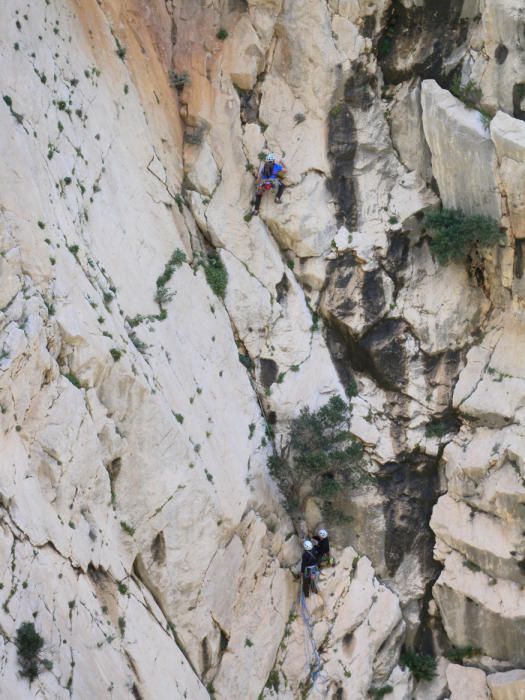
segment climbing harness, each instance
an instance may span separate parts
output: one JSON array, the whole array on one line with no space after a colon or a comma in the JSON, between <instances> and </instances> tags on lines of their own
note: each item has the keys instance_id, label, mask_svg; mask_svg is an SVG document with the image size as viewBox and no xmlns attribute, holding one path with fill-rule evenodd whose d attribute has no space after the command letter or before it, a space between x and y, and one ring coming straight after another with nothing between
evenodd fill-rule
<instances>
[{"instance_id":1,"label":"climbing harness","mask_svg":"<svg viewBox=\"0 0 525 700\"><path fill-rule=\"evenodd\" d=\"M314 593L318 593L318 588L317 583L320 576L320 571L317 565L310 565L305 567L305 576L310 582L310 588Z\"/></svg>"}]
</instances>

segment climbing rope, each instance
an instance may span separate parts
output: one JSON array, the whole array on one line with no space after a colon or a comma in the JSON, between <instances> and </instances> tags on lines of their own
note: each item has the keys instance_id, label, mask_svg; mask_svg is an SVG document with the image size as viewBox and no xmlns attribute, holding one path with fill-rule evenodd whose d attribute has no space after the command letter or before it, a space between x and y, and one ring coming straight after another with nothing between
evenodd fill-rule
<instances>
[{"instance_id":1,"label":"climbing rope","mask_svg":"<svg viewBox=\"0 0 525 700\"><path fill-rule=\"evenodd\" d=\"M307 663L308 672L311 676L313 683L315 683L320 673L322 664L321 660L314 637L313 627L313 623L306 604L306 599L301 588L300 595L300 606L301 614L307 634L305 638Z\"/></svg>"},{"instance_id":2,"label":"climbing rope","mask_svg":"<svg viewBox=\"0 0 525 700\"><path fill-rule=\"evenodd\" d=\"M313 622L311 618L303 591L301 586L299 597L299 606L304 625L306 632L305 638L306 672L312 680L312 689L319 685L328 685L330 680L326 674L322 673L322 661L315 641L313 627ZM317 581L316 583L316 593L317 591Z\"/></svg>"}]
</instances>

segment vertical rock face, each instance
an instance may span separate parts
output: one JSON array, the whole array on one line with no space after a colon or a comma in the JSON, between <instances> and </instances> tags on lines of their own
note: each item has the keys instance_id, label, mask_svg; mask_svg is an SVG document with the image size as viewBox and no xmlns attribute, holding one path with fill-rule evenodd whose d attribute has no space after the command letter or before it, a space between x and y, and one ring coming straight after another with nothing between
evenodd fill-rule
<instances>
[{"instance_id":1,"label":"vertical rock face","mask_svg":"<svg viewBox=\"0 0 525 700\"><path fill-rule=\"evenodd\" d=\"M506 698L521 693L524 641L525 367L522 359L525 138L523 130L523 11L519 3L278 0L52 2L29 4L13 0L0 8L2 72L0 210L0 575L1 687L6 698L256 698L356 700L384 696L399 700L480 697ZM318 410L332 396L350 397L352 434L363 448L361 483L348 472L338 490L315 490L306 478L299 489L306 505L301 528L292 522L266 465L273 452L288 455L291 422L303 409ZM498 219L502 242L485 256L482 282L459 262L441 268L434 259L424 213L441 205ZM328 527L338 563L322 572L319 596L300 601L298 574L302 528ZM270 149L287 163L287 189L279 206L266 194L258 218L249 215L254 173ZM476 669L440 660L438 678L427 684L399 660L402 647L443 657L454 644ZM469 80L482 90L474 102L465 98Z\"/></svg>"},{"instance_id":2,"label":"vertical rock face","mask_svg":"<svg viewBox=\"0 0 525 700\"><path fill-rule=\"evenodd\" d=\"M469 109L447 91L441 89L435 81L424 81L422 85L423 125L432 156L432 170L437 182L444 206L463 210L471 214L480 212L499 219L500 215L500 200L496 179L496 152L489 134L482 121L480 113L475 110Z\"/></svg>"}]
</instances>

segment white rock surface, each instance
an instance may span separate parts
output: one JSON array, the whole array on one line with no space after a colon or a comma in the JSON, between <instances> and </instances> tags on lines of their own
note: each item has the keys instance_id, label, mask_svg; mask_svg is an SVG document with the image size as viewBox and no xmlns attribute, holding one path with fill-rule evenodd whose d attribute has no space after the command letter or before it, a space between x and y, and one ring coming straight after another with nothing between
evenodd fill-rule
<instances>
[{"instance_id":1,"label":"white rock surface","mask_svg":"<svg viewBox=\"0 0 525 700\"><path fill-rule=\"evenodd\" d=\"M483 213L499 220L501 208L496 178L497 166L495 149L489 133L483 124L480 113L466 107L450 93L442 88L433 80L424 80L421 91L423 123L426 139L432 154L432 171L438 183L441 198L445 207L459 209L469 214Z\"/></svg>"},{"instance_id":2,"label":"white rock surface","mask_svg":"<svg viewBox=\"0 0 525 700\"><path fill-rule=\"evenodd\" d=\"M310 600L312 639L294 605L299 585L293 575L301 548L265 465L274 445L286 445L289 422L305 406L316 409L356 380L351 429L364 443L366 468L408 479L396 497L419 502L409 480L444 450L445 474L430 469L435 511L436 557L444 564L432 604L453 643L479 645L497 660L523 665L522 509L525 502L524 371L519 351L525 333L520 315L519 248L511 248L522 229L522 122L501 113L492 123L492 141L472 114L430 81L420 91L407 83L397 88L389 129L375 47L388 15L388 0L250 0L245 3L130 3L58 0L50 5L5 3L0 10L2 71L0 209L0 499L1 637L0 694L10 698L200 698L365 699L372 687L392 686L393 700L436 700L449 691L457 696L466 678L482 671L453 668L441 658L436 684L415 687L410 672L398 666L400 646L414 639L429 578L418 551L405 551L393 575L386 566L393 529L411 547L407 529L426 531L417 509L391 512L393 482L349 496L343 510L355 522L334 524L337 566L322 573L321 596ZM510 244L490 261L506 292L484 295L457 266L437 271L421 234L421 212L440 203L426 185L435 176L445 204L499 215L500 193L509 205ZM398 341L404 367L399 387L382 388L366 367L355 373L355 347L330 333L316 314L337 265L352 259L358 284L338 288L340 306L353 299L345 328L359 337L387 319L397 333L376 338L377 357L391 358L389 342ZM328 140L331 108L347 104L354 220L342 226L334 192ZM288 164L287 191L279 207L266 196L259 218L247 219L260 151L274 150ZM31 686L17 675L16 631L33 620L53 670L43 667ZM483 16L483 29L494 42L519 24L515 6L491 0ZM509 91L521 59L513 41L496 98L494 84L483 99L510 112ZM454 406L465 420L458 435L425 436L425 425L448 414L457 373ZM211 290L205 275L210 246L215 247L229 276L224 301ZM366 283L376 275L385 291L377 318L370 321ZM327 514L312 496L304 519L315 529ZM310 687L308 666L319 649L322 681ZM522 679L508 676L492 691L509 694ZM182 90L169 86L170 71L190 76ZM485 338L469 350L464 371L461 357L482 330ZM478 72L481 59L472 43L471 69ZM377 580L370 558L388 582ZM432 154L432 173L421 125ZM264 365L277 371L268 382Z\"/></svg>"},{"instance_id":3,"label":"white rock surface","mask_svg":"<svg viewBox=\"0 0 525 700\"><path fill-rule=\"evenodd\" d=\"M499 163L499 171L503 188L506 193L511 229L516 238L525 238L525 123L511 117L503 112L499 112L491 122L491 134L494 142Z\"/></svg>"},{"instance_id":4,"label":"white rock surface","mask_svg":"<svg viewBox=\"0 0 525 700\"><path fill-rule=\"evenodd\" d=\"M511 671L491 674L487 677L487 681L493 700L520 700L525 694L525 670L515 670Z\"/></svg>"},{"instance_id":5,"label":"white rock surface","mask_svg":"<svg viewBox=\"0 0 525 700\"><path fill-rule=\"evenodd\" d=\"M474 668L470 668L454 664L449 664L447 668L446 675L449 689L451 694L449 700L463 700L466 698L473 700L491 700L487 686L487 679L485 673L481 670Z\"/></svg>"}]
</instances>

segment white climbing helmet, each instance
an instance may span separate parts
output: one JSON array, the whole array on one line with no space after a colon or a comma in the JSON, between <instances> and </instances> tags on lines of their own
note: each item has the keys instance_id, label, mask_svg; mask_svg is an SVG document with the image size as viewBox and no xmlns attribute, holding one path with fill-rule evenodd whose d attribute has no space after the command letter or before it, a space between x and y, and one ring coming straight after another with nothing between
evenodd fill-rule
<instances>
[{"instance_id":1,"label":"white climbing helmet","mask_svg":"<svg viewBox=\"0 0 525 700\"><path fill-rule=\"evenodd\" d=\"M274 153L271 153L267 154L266 159L265 157L266 162L275 162L276 158Z\"/></svg>"},{"instance_id":2,"label":"white climbing helmet","mask_svg":"<svg viewBox=\"0 0 525 700\"><path fill-rule=\"evenodd\" d=\"M311 551L313 548L313 543L309 540L305 540L303 544L304 549L307 551Z\"/></svg>"},{"instance_id":3,"label":"white climbing helmet","mask_svg":"<svg viewBox=\"0 0 525 700\"><path fill-rule=\"evenodd\" d=\"M318 534L321 539L325 539L328 535L327 531L324 529L320 529L318 533Z\"/></svg>"}]
</instances>

